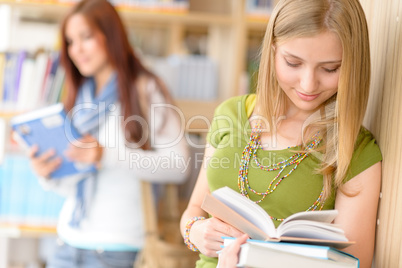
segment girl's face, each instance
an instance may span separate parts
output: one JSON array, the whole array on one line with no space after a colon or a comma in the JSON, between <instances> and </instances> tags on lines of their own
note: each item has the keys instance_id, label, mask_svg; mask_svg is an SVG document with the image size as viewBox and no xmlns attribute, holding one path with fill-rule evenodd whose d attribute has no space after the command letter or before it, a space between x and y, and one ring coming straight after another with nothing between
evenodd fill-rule
<instances>
[{"instance_id":1,"label":"girl's face","mask_svg":"<svg viewBox=\"0 0 402 268\"><path fill-rule=\"evenodd\" d=\"M288 98L288 106L291 111L308 115L312 113L337 92L340 69L342 61L342 45L340 40L336 34L328 31L319 34L312 37L305 37L295 38L285 42L275 47L275 66L278 83Z\"/></svg>"},{"instance_id":2,"label":"girl's face","mask_svg":"<svg viewBox=\"0 0 402 268\"><path fill-rule=\"evenodd\" d=\"M100 34L94 31L87 22L84 16L80 14L74 14L68 21L66 25L65 34L68 47L68 54L74 64L82 75L87 77L92 76L97 76L110 69L111 68L106 51L103 38Z\"/></svg>"}]
</instances>

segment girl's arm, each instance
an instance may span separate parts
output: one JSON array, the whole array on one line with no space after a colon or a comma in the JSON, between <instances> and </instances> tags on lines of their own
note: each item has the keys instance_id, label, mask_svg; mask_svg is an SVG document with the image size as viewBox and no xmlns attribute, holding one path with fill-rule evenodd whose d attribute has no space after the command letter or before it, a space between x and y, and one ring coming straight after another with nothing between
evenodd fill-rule
<instances>
[{"instance_id":1,"label":"girl's arm","mask_svg":"<svg viewBox=\"0 0 402 268\"><path fill-rule=\"evenodd\" d=\"M208 218L208 214L200 208L205 195L210 192L207 179L206 172L208 164L208 160L212 157L215 150L211 145L207 144L201 169L195 186L187 208L183 213L180 224L180 228L183 238L185 235L187 222L194 217L205 217L205 220L198 220L191 226L189 238L191 243L195 245L199 250L203 254L210 257L217 257L217 251L221 250L221 245L223 245L223 236L238 237L244 234L231 226L215 218Z\"/></svg>"},{"instance_id":2,"label":"girl's arm","mask_svg":"<svg viewBox=\"0 0 402 268\"><path fill-rule=\"evenodd\" d=\"M340 191L337 192L335 207L340 213L335 220L335 223L340 224L344 230L347 237L350 241L355 241L355 244L344 249L344 251L349 253L360 259L361 268L370 268L372 262L374 250L377 212L381 183L381 162L378 162L353 178L345 184L345 189L346 193L356 194L349 197Z\"/></svg>"}]
</instances>

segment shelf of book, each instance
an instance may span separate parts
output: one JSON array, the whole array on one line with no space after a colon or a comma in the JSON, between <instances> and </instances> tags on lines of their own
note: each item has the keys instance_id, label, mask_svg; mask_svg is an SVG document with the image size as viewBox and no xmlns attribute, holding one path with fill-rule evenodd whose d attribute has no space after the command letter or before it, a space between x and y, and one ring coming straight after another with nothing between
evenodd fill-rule
<instances>
[{"instance_id":1,"label":"shelf of book","mask_svg":"<svg viewBox=\"0 0 402 268\"><path fill-rule=\"evenodd\" d=\"M207 98L197 97L183 97L174 94L175 103L183 115L187 133L197 134L201 137L206 135L212 119L214 111L220 102L239 93L239 80L245 70L245 63L247 46L246 41L249 31L264 31L266 26L267 18L245 16L245 0L226 0L228 8L222 12L203 10L171 10L119 7L118 10L129 30L133 30L133 35L137 34L136 29L142 27L141 31L148 31L152 34L155 29L162 29L165 42L161 42L165 47L163 52L156 55L164 57L181 51L181 47L188 31L197 27L202 28L207 40L205 45L206 51L204 56L214 61L217 69L216 95ZM55 1L22 1L0 0L0 4L9 4L13 10L17 11L19 17L23 23L48 22L58 24L68 11L72 4ZM56 229L36 229L23 224L3 229L9 235L36 236L54 232ZM16 109L11 112L0 107L0 118L7 120L23 111ZM5 154L5 160L9 159L9 154ZM142 40L146 45L151 41ZM217 4L213 0L211 6ZM12 175L21 177L18 173ZM201 79L203 83L208 79ZM188 86L188 91L193 88ZM57 99L54 95L51 99ZM0 224L0 234L2 228Z\"/></svg>"}]
</instances>

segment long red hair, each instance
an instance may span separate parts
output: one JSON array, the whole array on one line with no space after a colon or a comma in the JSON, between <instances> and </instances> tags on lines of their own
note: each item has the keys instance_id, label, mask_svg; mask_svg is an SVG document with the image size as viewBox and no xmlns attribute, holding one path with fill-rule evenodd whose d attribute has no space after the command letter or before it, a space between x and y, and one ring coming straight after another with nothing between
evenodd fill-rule
<instances>
[{"instance_id":1,"label":"long red hair","mask_svg":"<svg viewBox=\"0 0 402 268\"><path fill-rule=\"evenodd\" d=\"M62 40L60 58L66 74L66 82L68 93L65 102L66 111L71 111L75 103L78 90L85 79L73 63L68 54L68 45L65 34L66 24L73 15L79 14L84 16L91 28L102 35L105 42L105 49L111 64L114 68L117 74L118 92L124 118L127 122L125 125L126 138L131 142L139 142L143 136L145 131L138 121L128 121L129 116L139 116L147 121L146 117L141 109L139 101L140 97L136 82L139 77L144 75L155 79L158 85L167 102L171 102L171 98L162 82L142 64L135 54L128 40L126 32L122 22L115 8L107 0L83 0L73 7L67 15L61 25ZM139 145L143 149L150 149L149 142Z\"/></svg>"}]
</instances>

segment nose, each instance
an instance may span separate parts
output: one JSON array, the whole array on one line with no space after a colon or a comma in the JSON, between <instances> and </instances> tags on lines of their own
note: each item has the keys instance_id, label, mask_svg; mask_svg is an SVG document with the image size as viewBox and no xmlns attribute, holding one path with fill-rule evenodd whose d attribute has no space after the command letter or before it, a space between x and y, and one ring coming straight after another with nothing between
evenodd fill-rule
<instances>
[{"instance_id":1,"label":"nose","mask_svg":"<svg viewBox=\"0 0 402 268\"><path fill-rule=\"evenodd\" d=\"M306 68L302 73L300 79L300 86L304 93L314 93L318 87L318 85L319 83L314 69Z\"/></svg>"}]
</instances>

